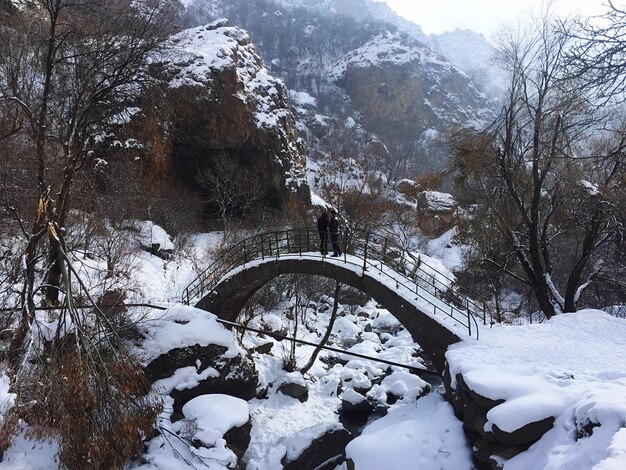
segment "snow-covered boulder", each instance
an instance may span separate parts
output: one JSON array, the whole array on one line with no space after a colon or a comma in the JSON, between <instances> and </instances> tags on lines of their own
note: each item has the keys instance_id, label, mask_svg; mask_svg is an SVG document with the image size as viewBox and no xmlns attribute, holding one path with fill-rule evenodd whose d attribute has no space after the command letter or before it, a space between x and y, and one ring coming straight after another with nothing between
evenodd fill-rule
<instances>
[{"instance_id":1,"label":"snow-covered boulder","mask_svg":"<svg viewBox=\"0 0 626 470\"><path fill-rule=\"evenodd\" d=\"M340 395L341 401L342 413L367 413L371 412L373 408L365 396L357 392L353 389L349 389Z\"/></svg>"},{"instance_id":2,"label":"snow-covered boulder","mask_svg":"<svg viewBox=\"0 0 626 470\"><path fill-rule=\"evenodd\" d=\"M221 394L210 394L196 397L185 404L182 410L185 417L193 423L193 439L198 445L194 453L203 458L210 458L236 465L238 460L244 453L250 441L250 434L251 426L249 421L250 417L248 403L238 398Z\"/></svg>"},{"instance_id":3,"label":"snow-covered boulder","mask_svg":"<svg viewBox=\"0 0 626 470\"><path fill-rule=\"evenodd\" d=\"M418 194L417 201L418 224L420 228L425 235L435 237L450 229L454 225L455 221L454 217L457 204L452 195L445 193L434 191L423 191Z\"/></svg>"},{"instance_id":4,"label":"snow-covered boulder","mask_svg":"<svg viewBox=\"0 0 626 470\"><path fill-rule=\"evenodd\" d=\"M237 344L231 332L218 323L215 315L202 310L184 306L173 306L165 314L161 312L150 321L144 324L144 339L139 348L139 353L144 365L146 376L154 385L155 391L174 397L174 410L179 411L187 402L200 395L216 393L226 394L248 400L256 395L257 374L253 363Z\"/></svg>"},{"instance_id":5,"label":"snow-covered boulder","mask_svg":"<svg viewBox=\"0 0 626 470\"><path fill-rule=\"evenodd\" d=\"M577 312L558 315L543 323L481 330L481 341L452 345L446 354L448 368L444 375L446 397L453 405L456 415L463 420L474 449L474 456L486 466L511 469L542 468L575 468L579 469L622 468L626 447L623 434L626 415L626 359L623 353L626 321L596 310L582 310Z\"/></svg>"}]
</instances>

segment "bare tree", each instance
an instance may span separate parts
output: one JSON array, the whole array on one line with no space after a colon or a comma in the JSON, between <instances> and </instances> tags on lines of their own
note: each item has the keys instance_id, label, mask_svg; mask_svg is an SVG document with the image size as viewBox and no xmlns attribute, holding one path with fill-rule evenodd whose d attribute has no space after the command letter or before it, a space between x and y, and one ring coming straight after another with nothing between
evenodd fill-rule
<instances>
[{"instance_id":1,"label":"bare tree","mask_svg":"<svg viewBox=\"0 0 626 470\"><path fill-rule=\"evenodd\" d=\"M118 124L116 116L134 101L151 81L148 66L151 56L162 49L171 31L171 3L164 0L115 0L104 2L93 0L34 0L25 4L27 9L0 25L0 126L2 148L15 147L11 156L20 163L3 188L5 205L15 218L25 245L22 257L21 310L8 353L13 370L19 405L11 411L21 419L26 419L37 434L59 438L61 461L69 468L117 468L142 448L142 433L149 433L160 405L150 396L141 369L131 353L125 349L114 324L99 306L82 278L66 245L66 225L81 171L91 166L99 136L107 135ZM60 305L56 331L52 338L40 333L35 314L36 298L42 291L48 304ZM76 307L80 300L94 307L89 312ZM9 419L4 423L3 436L11 432Z\"/></svg>"},{"instance_id":2,"label":"bare tree","mask_svg":"<svg viewBox=\"0 0 626 470\"><path fill-rule=\"evenodd\" d=\"M614 195L623 176L623 161L613 167L601 165L605 158L591 153L589 137L598 122L588 94L581 93L578 78L566 74L566 54L571 38L556 29L547 15L534 31L520 30L517 35L509 34L500 45L499 55L510 76L507 98L500 116L487 133L470 133L455 142L455 167L458 173L457 183L466 201L474 204L474 214L462 228L483 262L513 278L532 291L539 307L547 317L576 310L581 293L597 276L600 263L594 258L619 230L618 213ZM623 129L613 134L610 155L623 155L624 147ZM584 171L592 161L597 172Z\"/></svg>"},{"instance_id":3,"label":"bare tree","mask_svg":"<svg viewBox=\"0 0 626 470\"><path fill-rule=\"evenodd\" d=\"M308 361L299 371L304 375L309 371L314 364L319 354L328 341L332 332L336 320L339 312L339 296L341 287L341 283L339 281L335 281L335 287L333 299L333 305L328 325L325 332L318 345L314 350Z\"/></svg>"},{"instance_id":4,"label":"bare tree","mask_svg":"<svg viewBox=\"0 0 626 470\"><path fill-rule=\"evenodd\" d=\"M23 232L28 241L24 256L25 276L22 320L13 342L13 359L21 351L34 315L35 276L36 264L43 242L47 240L47 257L45 291L48 302L57 303L59 299L63 259L56 233L61 233L72 202L72 194L77 172L84 168L93 156L91 149L94 135L106 133L114 123L114 116L127 106L149 80L147 65L149 57L162 46L170 31L170 5L165 0L153 0L100 2L92 0L35 0L29 13L15 17L12 23L0 26L0 105L3 113L15 117L9 131L21 130L12 136L26 149L34 168L29 190L34 196L31 212L25 216L31 226Z\"/></svg>"},{"instance_id":5,"label":"bare tree","mask_svg":"<svg viewBox=\"0 0 626 470\"><path fill-rule=\"evenodd\" d=\"M607 0L607 11L602 15L577 22L577 29L571 29L565 24L561 24L561 32L571 38L574 42L572 47L567 53L569 71L573 76L584 79L584 86L593 88L594 93L599 100L604 101L613 99L624 100L626 88L626 76L624 72L626 65L626 9L616 6L612 0Z\"/></svg>"},{"instance_id":6,"label":"bare tree","mask_svg":"<svg viewBox=\"0 0 626 470\"><path fill-rule=\"evenodd\" d=\"M253 172L250 168L234 158L226 156L220 156L214 158L203 168L198 171L197 180L206 195L206 202L210 205L214 206L219 214L222 224L226 225L229 216L236 215L245 215L249 209L259 203L264 196L264 191L258 175Z\"/></svg>"}]
</instances>

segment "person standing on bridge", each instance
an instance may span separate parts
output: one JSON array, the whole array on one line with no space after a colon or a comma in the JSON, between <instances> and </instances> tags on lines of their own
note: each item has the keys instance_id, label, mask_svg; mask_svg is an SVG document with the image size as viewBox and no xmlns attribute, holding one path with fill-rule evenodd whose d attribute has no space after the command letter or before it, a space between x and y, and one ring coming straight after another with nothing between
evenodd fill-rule
<instances>
[{"instance_id":1,"label":"person standing on bridge","mask_svg":"<svg viewBox=\"0 0 626 470\"><path fill-rule=\"evenodd\" d=\"M339 223L336 217L336 210L330 210L329 230L330 236L333 249L334 253L330 257L339 257L342 253L338 242L339 234Z\"/></svg>"},{"instance_id":2,"label":"person standing on bridge","mask_svg":"<svg viewBox=\"0 0 626 470\"><path fill-rule=\"evenodd\" d=\"M329 224L329 217L326 211L317 219L317 226L320 238L320 251L323 256L326 256L328 253L328 246Z\"/></svg>"}]
</instances>

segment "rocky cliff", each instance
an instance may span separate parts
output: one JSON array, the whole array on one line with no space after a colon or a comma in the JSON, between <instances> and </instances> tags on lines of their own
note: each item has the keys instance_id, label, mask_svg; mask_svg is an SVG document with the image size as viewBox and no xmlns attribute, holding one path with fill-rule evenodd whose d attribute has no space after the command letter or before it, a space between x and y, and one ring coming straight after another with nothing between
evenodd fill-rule
<instances>
[{"instance_id":1,"label":"rocky cliff","mask_svg":"<svg viewBox=\"0 0 626 470\"><path fill-rule=\"evenodd\" d=\"M206 168L210 170L216 159L234 160L237 166L249 169L262 185L264 198L274 205L280 205L290 193L299 192L301 197L308 198L308 189L304 178L305 152L303 143L298 137L295 120L288 103L288 93L284 84L270 74L264 66L249 35L242 29L230 27L224 20L183 31L172 39L172 49L154 65L167 84L166 99L172 115L171 142L171 171L191 185L197 185L196 174Z\"/></svg>"},{"instance_id":2,"label":"rocky cliff","mask_svg":"<svg viewBox=\"0 0 626 470\"><path fill-rule=\"evenodd\" d=\"M389 160L409 159L414 170L441 166L443 149L436 138L453 125L482 125L491 119L490 103L472 84L468 76L430 50L428 44L432 42L418 26L398 17L385 4L366 0L260 0L252 2L245 0L187 0L186 20L190 25L210 18L225 17L249 30L271 71L281 77L292 90L305 93L313 99L308 106L296 106L300 129L311 147L323 153L345 152L348 148L362 154L369 154L368 145L377 141L376 154ZM361 60L374 54L374 60Z\"/></svg>"},{"instance_id":3,"label":"rocky cliff","mask_svg":"<svg viewBox=\"0 0 626 470\"><path fill-rule=\"evenodd\" d=\"M489 110L483 108L484 100L463 73L422 45L408 37L387 32L375 37L362 46L348 54L332 67L329 76L346 91L355 109L362 117L363 122L368 128L375 129L384 141L400 142L409 136L417 139L425 150L433 135L450 125L472 125L477 127L490 116Z\"/></svg>"}]
</instances>

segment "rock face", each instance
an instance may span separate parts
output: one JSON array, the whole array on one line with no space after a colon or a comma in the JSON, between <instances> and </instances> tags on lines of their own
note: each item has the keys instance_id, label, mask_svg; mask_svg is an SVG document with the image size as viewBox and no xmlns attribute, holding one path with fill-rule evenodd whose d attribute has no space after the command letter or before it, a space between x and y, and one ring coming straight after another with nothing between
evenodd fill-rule
<instances>
[{"instance_id":1,"label":"rock face","mask_svg":"<svg viewBox=\"0 0 626 470\"><path fill-rule=\"evenodd\" d=\"M170 142L170 171L191 186L198 186L197 172L206 169L212 170L216 159L232 161L236 166L249 169L261 184L264 199L277 206L283 203L289 194L296 193L305 200L310 197L304 174L305 147L298 136L294 117L288 103L288 92L283 83L271 75L264 66L249 35L242 29L229 27L227 21L221 20L207 25L189 29L173 37L171 50L154 65L155 73L167 83L166 100L172 119L172 128L168 129Z\"/></svg>"},{"instance_id":2,"label":"rock face","mask_svg":"<svg viewBox=\"0 0 626 470\"><path fill-rule=\"evenodd\" d=\"M468 77L429 49L430 38L421 31L420 27L397 16L382 2L366 0L269 0L254 2L247 0L197 0L187 2L187 21L192 24L224 16L251 32L271 70L283 79L293 91L292 100L299 119L298 125L310 146L321 153L363 154L382 159L409 158L413 168L441 167L445 161L441 157L444 150L438 137L447 127L457 125L480 125L493 117L489 101L475 89Z\"/></svg>"},{"instance_id":3,"label":"rock face","mask_svg":"<svg viewBox=\"0 0 626 470\"><path fill-rule=\"evenodd\" d=\"M503 403L505 400L495 400L481 395L469 387L460 373L455 377L456 385L452 387L452 378L447 366L442 377L445 388L445 398L453 407L456 417L462 420L465 432L472 446L474 457L479 464L478 468L493 469L501 469L503 462L526 450L552 428L554 421L554 417L549 416L541 420L529 423L511 432L500 430L497 425L487 426L488 422L487 413L493 408Z\"/></svg>"},{"instance_id":4,"label":"rock face","mask_svg":"<svg viewBox=\"0 0 626 470\"><path fill-rule=\"evenodd\" d=\"M364 45L348 54L332 67L330 76L346 91L355 108L363 117L363 122L368 128L377 129L377 133L385 141L400 142L408 136L418 137L420 143L423 147L430 141L433 133L452 123L463 123L468 124L481 118L481 110L484 100L468 81L466 76L449 63L444 61L423 45L402 35L384 33L373 38Z\"/></svg>"}]
</instances>

